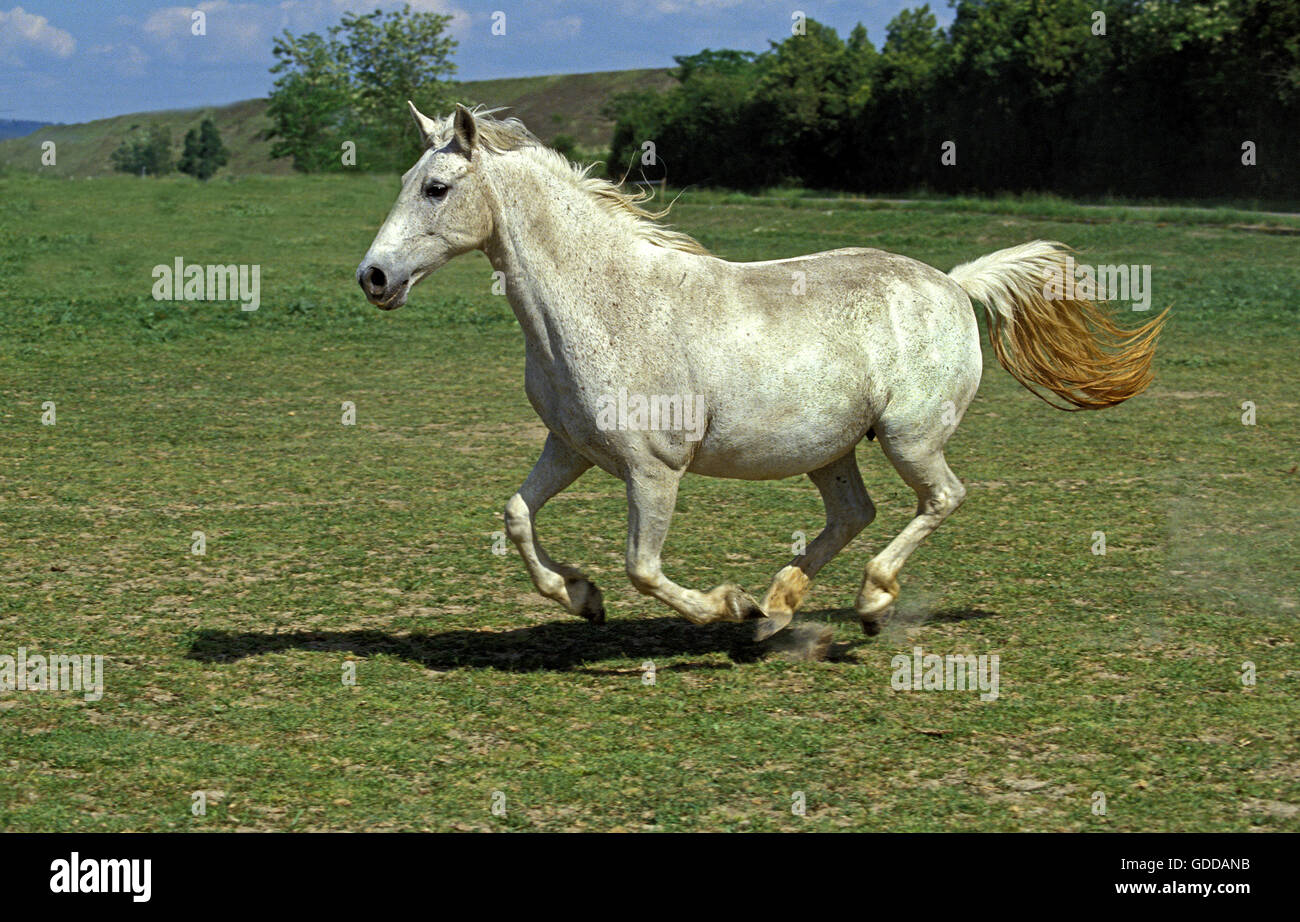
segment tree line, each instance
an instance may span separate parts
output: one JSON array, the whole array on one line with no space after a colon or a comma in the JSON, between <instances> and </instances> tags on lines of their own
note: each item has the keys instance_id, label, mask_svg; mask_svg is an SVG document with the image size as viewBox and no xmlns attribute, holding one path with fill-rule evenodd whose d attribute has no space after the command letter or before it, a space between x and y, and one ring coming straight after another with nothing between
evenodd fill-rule
<instances>
[{"instance_id":1,"label":"tree line","mask_svg":"<svg viewBox=\"0 0 1300 922\"><path fill-rule=\"evenodd\" d=\"M197 129L190 129L185 135L179 160L173 159L171 131L163 125L155 124L143 131L136 130L110 154L110 162L116 170L143 176L162 176L174 169L206 181L228 162L228 153L213 120L205 117Z\"/></svg>"},{"instance_id":2,"label":"tree line","mask_svg":"<svg viewBox=\"0 0 1300 922\"><path fill-rule=\"evenodd\" d=\"M1300 200L1300 4L1287 0L951 0L957 14L948 29L940 28L928 5L902 11L889 24L879 50L860 24L843 40L834 29L812 20L764 53L712 49L676 58L676 86L664 92L637 92L614 97L605 113L616 122L608 166L610 174L750 190L786 184L866 192L896 192L925 188L948 193L1023 191L1181 198L1248 197L1282 202Z\"/></svg>"},{"instance_id":3,"label":"tree line","mask_svg":"<svg viewBox=\"0 0 1300 922\"><path fill-rule=\"evenodd\" d=\"M615 123L607 164L609 175L746 189L789 185L864 192L988 193L1026 191L1170 198L1250 198L1291 203L1300 198L1300 2L1279 0L951 0L956 17L941 29L928 5L901 11L889 24L878 48L860 24L842 40L834 29L813 20L795 21L796 33L760 52L710 49L676 58L676 85L667 91L623 93L608 102L604 113ZM298 170L404 170L419 153L418 138L403 114L407 98L429 113L447 111L456 98L450 16L406 8L385 13L347 14L324 34L282 35L274 43L276 81L268 105L273 156L291 158Z\"/></svg>"}]
</instances>

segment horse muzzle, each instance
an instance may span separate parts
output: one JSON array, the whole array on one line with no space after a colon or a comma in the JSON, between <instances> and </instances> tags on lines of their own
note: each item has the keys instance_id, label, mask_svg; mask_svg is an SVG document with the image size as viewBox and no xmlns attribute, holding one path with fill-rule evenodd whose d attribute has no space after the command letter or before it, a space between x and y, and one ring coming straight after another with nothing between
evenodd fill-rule
<instances>
[{"instance_id":1,"label":"horse muzzle","mask_svg":"<svg viewBox=\"0 0 1300 922\"><path fill-rule=\"evenodd\" d=\"M363 263L358 269L357 280L370 303L383 310L393 310L403 305L409 292L411 280L409 276L399 279L375 263Z\"/></svg>"}]
</instances>

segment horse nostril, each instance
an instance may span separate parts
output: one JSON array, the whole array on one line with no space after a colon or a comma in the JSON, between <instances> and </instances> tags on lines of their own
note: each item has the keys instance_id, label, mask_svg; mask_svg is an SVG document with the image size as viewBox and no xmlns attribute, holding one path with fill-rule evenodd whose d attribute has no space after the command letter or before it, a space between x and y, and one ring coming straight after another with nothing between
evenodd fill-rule
<instances>
[{"instance_id":1,"label":"horse nostril","mask_svg":"<svg viewBox=\"0 0 1300 922\"><path fill-rule=\"evenodd\" d=\"M369 266L362 275L362 285L369 292L375 294L380 294L386 289L387 281L386 277L383 271L375 266Z\"/></svg>"}]
</instances>

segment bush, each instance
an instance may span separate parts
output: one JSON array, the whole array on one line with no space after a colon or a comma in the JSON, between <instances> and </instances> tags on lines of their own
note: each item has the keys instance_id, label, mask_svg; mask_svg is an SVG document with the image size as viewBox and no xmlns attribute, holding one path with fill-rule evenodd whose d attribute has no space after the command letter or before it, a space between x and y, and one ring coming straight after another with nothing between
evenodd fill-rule
<instances>
[{"instance_id":1,"label":"bush","mask_svg":"<svg viewBox=\"0 0 1300 922\"><path fill-rule=\"evenodd\" d=\"M204 118L198 130L192 129L185 136L182 156L177 168L181 172L205 181L215 174L217 170L227 162L228 155L215 124L211 118Z\"/></svg>"},{"instance_id":2,"label":"bush","mask_svg":"<svg viewBox=\"0 0 1300 922\"><path fill-rule=\"evenodd\" d=\"M161 176L172 171L171 138L170 130L163 126L155 124L150 127L147 132L133 134L110 154L110 162L116 170L139 175Z\"/></svg>"}]
</instances>

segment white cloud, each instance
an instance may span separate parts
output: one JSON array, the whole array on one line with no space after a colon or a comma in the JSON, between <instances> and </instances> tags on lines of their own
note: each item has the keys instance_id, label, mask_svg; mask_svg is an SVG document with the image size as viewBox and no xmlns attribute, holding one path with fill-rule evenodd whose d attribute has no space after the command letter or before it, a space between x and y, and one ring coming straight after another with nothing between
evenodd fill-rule
<instances>
[{"instance_id":1,"label":"white cloud","mask_svg":"<svg viewBox=\"0 0 1300 922\"><path fill-rule=\"evenodd\" d=\"M745 0L659 0L655 4L655 8L660 12L666 14L674 14L692 10L718 10L725 9L740 5Z\"/></svg>"},{"instance_id":2,"label":"white cloud","mask_svg":"<svg viewBox=\"0 0 1300 922\"><path fill-rule=\"evenodd\" d=\"M747 4L752 8L746 11L746 18L766 18L773 10L784 11L787 5L792 12L799 4L780 3L776 0L609 0L624 17L642 20L657 20L666 16L680 16L693 21ZM767 12L759 13L753 7L766 8Z\"/></svg>"},{"instance_id":3,"label":"white cloud","mask_svg":"<svg viewBox=\"0 0 1300 922\"><path fill-rule=\"evenodd\" d=\"M296 34L314 31L321 32L338 23L344 12L365 13L377 8L394 9L407 2L417 11L445 13L453 16L452 31L469 21L468 15L445 0L286 0L270 6L255 3L226 0L207 0L194 5L162 7L150 13L139 27L173 59L193 59L209 63L241 59L267 59L272 39L286 29ZM206 35L192 35L193 13L202 11L206 18Z\"/></svg>"},{"instance_id":4,"label":"white cloud","mask_svg":"<svg viewBox=\"0 0 1300 922\"><path fill-rule=\"evenodd\" d=\"M578 16L567 16L545 21L541 27L541 34L549 38L558 39L572 38L580 33L582 26L582 18Z\"/></svg>"},{"instance_id":5,"label":"white cloud","mask_svg":"<svg viewBox=\"0 0 1300 922\"><path fill-rule=\"evenodd\" d=\"M187 50L200 60L215 61L256 54L263 55L269 43L268 26L265 21L267 9L251 3L232 3L227 0L211 0L192 6L177 6L161 8L150 14L140 28L146 35L163 46L172 57L185 57ZM195 12L204 13L204 35L193 34Z\"/></svg>"},{"instance_id":6,"label":"white cloud","mask_svg":"<svg viewBox=\"0 0 1300 922\"><path fill-rule=\"evenodd\" d=\"M19 66L25 64L33 51L65 59L72 55L76 47L76 41L69 32L51 25L46 17L28 13L21 7L15 7L8 12L0 11L0 60Z\"/></svg>"},{"instance_id":7,"label":"white cloud","mask_svg":"<svg viewBox=\"0 0 1300 922\"><path fill-rule=\"evenodd\" d=\"M92 45L86 48L86 54L117 74L126 77L140 77L145 75L149 56L134 44L128 43L119 45L111 44Z\"/></svg>"},{"instance_id":8,"label":"white cloud","mask_svg":"<svg viewBox=\"0 0 1300 922\"><path fill-rule=\"evenodd\" d=\"M112 51L112 66L116 72L125 77L140 77L146 75L146 66L150 57L134 44L116 47Z\"/></svg>"}]
</instances>

